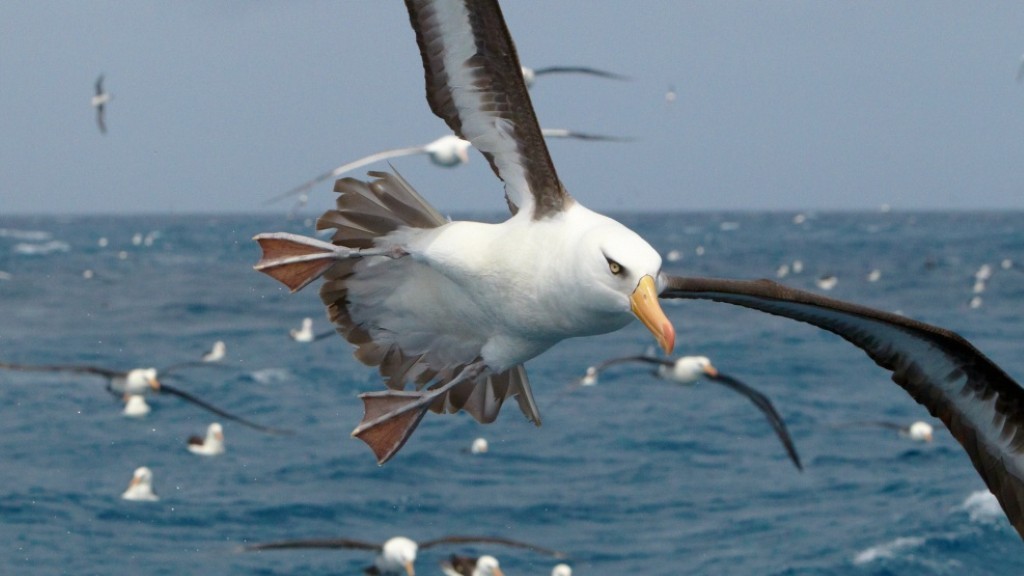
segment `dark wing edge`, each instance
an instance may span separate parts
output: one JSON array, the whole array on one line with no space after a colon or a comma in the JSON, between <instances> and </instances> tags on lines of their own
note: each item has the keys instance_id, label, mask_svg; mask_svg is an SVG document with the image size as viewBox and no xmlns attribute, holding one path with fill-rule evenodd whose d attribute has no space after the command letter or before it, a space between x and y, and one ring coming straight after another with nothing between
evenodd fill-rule
<instances>
[{"instance_id":1,"label":"dark wing edge","mask_svg":"<svg viewBox=\"0 0 1024 576\"><path fill-rule=\"evenodd\" d=\"M428 0L405 0L422 58L425 74L427 100L431 108L459 137L469 141L485 156L496 175L505 183L507 199L513 214L521 207L518 200L533 196L532 218L538 219L562 211L571 200L558 178L533 108L522 74L517 52L499 6L495 0L440 2ZM459 41L463 39L445 31L468 25L472 43Z\"/></svg>"},{"instance_id":2,"label":"dark wing edge","mask_svg":"<svg viewBox=\"0 0 1024 576\"><path fill-rule=\"evenodd\" d=\"M516 548L526 549L531 551L556 558L563 558L567 557L565 553L524 542L506 538L499 537L477 536L450 535L440 538L421 542L417 545L421 549L426 549L440 545L453 544L493 544Z\"/></svg>"},{"instance_id":3,"label":"dark wing edge","mask_svg":"<svg viewBox=\"0 0 1024 576\"><path fill-rule=\"evenodd\" d=\"M307 539L291 540L261 543L245 546L244 551L251 551L291 549L308 549L312 548L329 549L357 549L378 551L382 548L380 544L341 538L335 538L331 539Z\"/></svg>"},{"instance_id":4,"label":"dark wing edge","mask_svg":"<svg viewBox=\"0 0 1024 576\"><path fill-rule=\"evenodd\" d=\"M292 435L295 431L261 425L253 422L241 417L225 411L183 390L170 386L165 383L161 383L159 390L160 393L165 393L176 396L203 409L227 419L255 430L271 434L280 435Z\"/></svg>"},{"instance_id":5,"label":"dark wing edge","mask_svg":"<svg viewBox=\"0 0 1024 576\"><path fill-rule=\"evenodd\" d=\"M767 396L742 382L732 377L719 372L716 376L705 376L710 380L723 385L739 393L749 399L766 417L785 449L789 457L799 471L804 469L794 443L790 435L783 419Z\"/></svg>"},{"instance_id":6,"label":"dark wing edge","mask_svg":"<svg viewBox=\"0 0 1024 576\"><path fill-rule=\"evenodd\" d=\"M30 372L65 372L90 374L110 379L118 377L125 377L128 372L108 369L100 367L85 365L29 365L13 363L0 362L0 369Z\"/></svg>"},{"instance_id":7,"label":"dark wing edge","mask_svg":"<svg viewBox=\"0 0 1024 576\"><path fill-rule=\"evenodd\" d=\"M733 304L808 323L836 334L861 349L878 365L891 371L893 380L943 422L966 451L978 473L999 502L1014 528L1024 539L1024 390L998 366L966 340L954 332L890 313L833 299L794 289L766 280L751 281L666 276L662 298L701 299Z\"/></svg>"}]
</instances>

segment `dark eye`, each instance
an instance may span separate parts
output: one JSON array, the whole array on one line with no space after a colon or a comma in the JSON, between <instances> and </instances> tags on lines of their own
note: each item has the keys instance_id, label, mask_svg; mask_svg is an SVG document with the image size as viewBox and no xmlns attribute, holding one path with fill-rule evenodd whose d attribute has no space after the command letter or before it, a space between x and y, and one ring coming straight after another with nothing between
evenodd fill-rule
<instances>
[{"instance_id":1,"label":"dark eye","mask_svg":"<svg viewBox=\"0 0 1024 576\"><path fill-rule=\"evenodd\" d=\"M608 258L609 269L613 275L620 275L623 271L623 267L617 262Z\"/></svg>"}]
</instances>

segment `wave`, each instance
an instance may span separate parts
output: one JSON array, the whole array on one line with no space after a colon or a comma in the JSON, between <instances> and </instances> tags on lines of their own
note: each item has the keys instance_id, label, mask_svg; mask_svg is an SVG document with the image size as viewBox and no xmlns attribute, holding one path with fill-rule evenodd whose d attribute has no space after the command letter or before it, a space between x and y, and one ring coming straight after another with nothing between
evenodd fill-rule
<instances>
[{"instance_id":1,"label":"wave","mask_svg":"<svg viewBox=\"0 0 1024 576\"><path fill-rule=\"evenodd\" d=\"M39 243L30 243L24 242L16 244L12 249L13 253L24 255L43 255L55 252L68 252L71 246L65 242L57 240L50 240L50 241Z\"/></svg>"},{"instance_id":2,"label":"wave","mask_svg":"<svg viewBox=\"0 0 1024 576\"><path fill-rule=\"evenodd\" d=\"M891 559L904 552L919 547L925 543L927 539L920 537L899 537L891 541L883 544L870 547L860 552L854 557L853 562L856 565L862 565L870 563L880 559Z\"/></svg>"},{"instance_id":3,"label":"wave","mask_svg":"<svg viewBox=\"0 0 1024 576\"><path fill-rule=\"evenodd\" d=\"M16 240L31 241L38 241L38 242L50 240L52 236L49 232L37 230L26 230L6 228L0 228L0 238L11 238Z\"/></svg>"}]
</instances>

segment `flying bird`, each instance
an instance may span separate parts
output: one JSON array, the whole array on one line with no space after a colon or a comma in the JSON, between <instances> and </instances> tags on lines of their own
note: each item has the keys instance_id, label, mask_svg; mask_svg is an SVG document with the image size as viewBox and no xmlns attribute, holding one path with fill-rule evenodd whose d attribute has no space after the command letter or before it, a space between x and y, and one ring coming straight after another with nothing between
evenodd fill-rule
<instances>
[{"instance_id":1,"label":"flying bird","mask_svg":"<svg viewBox=\"0 0 1024 576\"><path fill-rule=\"evenodd\" d=\"M837 427L869 426L878 427L897 431L900 435L912 440L922 442L932 442L934 438L934 429L932 425L924 421L917 420L909 425L904 425L897 422L876 420L872 421L860 421L841 424Z\"/></svg>"},{"instance_id":2,"label":"flying bird","mask_svg":"<svg viewBox=\"0 0 1024 576\"><path fill-rule=\"evenodd\" d=\"M101 133L106 134L105 115L105 105L113 98L110 94L104 90L103 85L104 76L101 74L97 79L95 83L95 92L91 99L91 106L96 109L96 118L98 127Z\"/></svg>"},{"instance_id":3,"label":"flying bird","mask_svg":"<svg viewBox=\"0 0 1024 576\"><path fill-rule=\"evenodd\" d=\"M222 341L218 340L213 344L212 348L201 357L201 362L220 362L226 355L226 344Z\"/></svg>"},{"instance_id":4,"label":"flying bird","mask_svg":"<svg viewBox=\"0 0 1024 576\"><path fill-rule=\"evenodd\" d=\"M129 402L132 396L140 396L149 392L169 394L180 398L203 409L227 419L260 431L275 434L291 434L291 431L261 425L225 411L187 392L158 379L160 373L169 376L176 370L189 366L199 366L208 364L199 361L181 363L159 370L155 368L136 368L126 371L122 371L87 365L29 365L0 362L0 369L29 372L58 372L84 374L101 377L107 380L106 388L108 392Z\"/></svg>"},{"instance_id":5,"label":"flying bird","mask_svg":"<svg viewBox=\"0 0 1024 576\"><path fill-rule=\"evenodd\" d=\"M622 364L639 362L655 366L654 375L660 378L682 384L691 384L702 378L724 385L749 399L765 416L783 445L791 460L798 469L802 470L802 465L797 451L784 422L768 397L740 381L717 370L706 356L683 356L676 359L662 358L646 355L637 355L611 359L588 368L585 377L591 384L595 383L599 374L610 367Z\"/></svg>"},{"instance_id":6,"label":"flying bird","mask_svg":"<svg viewBox=\"0 0 1024 576\"><path fill-rule=\"evenodd\" d=\"M531 88L538 77L545 75L556 74L580 74L594 76L608 79L625 80L629 78L619 74L584 66L552 66L540 68L530 68L525 66L521 66L521 71L526 87Z\"/></svg>"},{"instance_id":7,"label":"flying bird","mask_svg":"<svg viewBox=\"0 0 1024 576\"><path fill-rule=\"evenodd\" d=\"M561 552L510 539L494 537L449 536L418 543L406 537L397 536L387 540L382 544L350 539L316 539L281 541L246 546L245 551L255 551L316 548L323 549L354 549L375 551L377 554L372 567L366 569L367 573L373 574L414 576L414 565L418 550L444 545L481 544L491 544L525 549L559 558L565 556Z\"/></svg>"},{"instance_id":8,"label":"flying bird","mask_svg":"<svg viewBox=\"0 0 1024 576\"><path fill-rule=\"evenodd\" d=\"M306 317L302 320L300 329L290 329L289 334L291 338L297 342L306 343L320 340L336 333L334 329L319 333L314 333L312 328L313 322L311 317Z\"/></svg>"},{"instance_id":9,"label":"flying bird","mask_svg":"<svg viewBox=\"0 0 1024 576\"><path fill-rule=\"evenodd\" d=\"M449 412L465 409L483 423L494 420L504 399L514 397L531 422L541 423L522 364L564 338L612 332L638 317L668 354L676 335L657 298L716 300L805 322L836 334L860 348L951 430L1019 533L1024 537L1024 441L1024 389L975 347L954 332L897 315L793 289L771 282L671 276L661 272L661 257L639 235L611 219L587 210L567 192L557 175L535 117L511 37L496 1L406 0L424 65L428 102L435 113L484 155L503 184L512 217L502 223L448 222L398 175L374 173L371 183L348 178L339 181L337 207L321 216L319 227L336 229L331 243L286 233L258 234L264 256L255 267L297 290L324 275L321 297L331 317L365 364L378 366L389 390L363 394L365 417L353 433L371 447L380 462L388 461L406 441L428 409Z\"/></svg>"},{"instance_id":10,"label":"flying bird","mask_svg":"<svg viewBox=\"0 0 1024 576\"><path fill-rule=\"evenodd\" d=\"M506 198L514 216L498 224L446 220L398 175L371 173L379 179L369 184L352 179L339 180L338 208L321 216L320 226L335 229L334 244L285 232L257 235L264 256L255 268L276 278L295 291L326 274L321 294L333 322L358 349L355 355L366 364L379 365L389 391L362 394L367 416L352 434L368 443L381 463L391 458L407 440L427 410L454 412L464 408L481 422L493 422L505 398L514 397L527 418L539 426L540 417L522 364L565 338L610 332L640 317L668 353L674 344L675 332L656 299L662 258L648 243L620 223L589 210L570 197L555 174L497 4L493 2L431 5L410 1L409 8L427 73L429 103L457 134L481 151L506 184ZM477 44L487 44L487 53L479 54L479 65L466 66L466 60L474 57ZM471 9L477 29L456 29ZM407 382L428 390L404 391Z\"/></svg>"},{"instance_id":11,"label":"flying bird","mask_svg":"<svg viewBox=\"0 0 1024 576\"><path fill-rule=\"evenodd\" d=\"M310 190L322 182L335 179L353 170L388 159L411 155L426 154L433 164L443 167L455 167L469 162L468 150L473 145L468 141L454 135L448 134L424 145L392 149L377 152L340 166L324 173L266 201L266 205L291 196L300 196L300 203L304 204ZM624 141L624 138L580 132L566 129L553 128L541 130L544 137L577 139L591 141Z\"/></svg>"},{"instance_id":12,"label":"flying bird","mask_svg":"<svg viewBox=\"0 0 1024 576\"><path fill-rule=\"evenodd\" d=\"M187 446L188 450L194 454L208 456L216 456L224 453L225 449L223 430L221 424L214 422L209 425L206 432L205 437L195 436L188 437Z\"/></svg>"},{"instance_id":13,"label":"flying bird","mask_svg":"<svg viewBox=\"0 0 1024 576\"><path fill-rule=\"evenodd\" d=\"M126 500L135 501L158 501L159 498L154 491L152 485L153 475L151 470L147 467L143 466L138 468L134 471L132 479L127 489L122 493L121 498Z\"/></svg>"}]
</instances>

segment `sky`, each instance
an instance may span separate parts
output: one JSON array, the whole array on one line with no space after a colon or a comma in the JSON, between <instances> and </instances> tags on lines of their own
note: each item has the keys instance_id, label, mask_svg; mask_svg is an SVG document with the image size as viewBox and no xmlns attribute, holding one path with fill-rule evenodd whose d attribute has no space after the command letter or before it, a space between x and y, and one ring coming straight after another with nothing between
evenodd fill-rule
<instances>
[{"instance_id":1,"label":"sky","mask_svg":"<svg viewBox=\"0 0 1024 576\"><path fill-rule=\"evenodd\" d=\"M1024 45L1024 2L832 2L515 0L502 7L524 66L585 65L628 75L625 81L575 76L543 76L530 91L541 125L630 138L627 142L548 141L559 175L572 196L591 209L608 211L795 210L961 210L1024 209L1024 82L1017 81ZM384 149L424 144L448 132L427 107L420 56L401 1L3 0L0 7L0 214L285 213L289 202L265 205L266 200L338 165ZM443 169L418 156L392 160L392 165L441 211L503 211L502 186L478 153L463 167ZM113 97L107 108L107 135L100 134L89 102L99 74ZM326 182L311 193L309 215L333 205L332 185Z\"/></svg>"}]
</instances>

